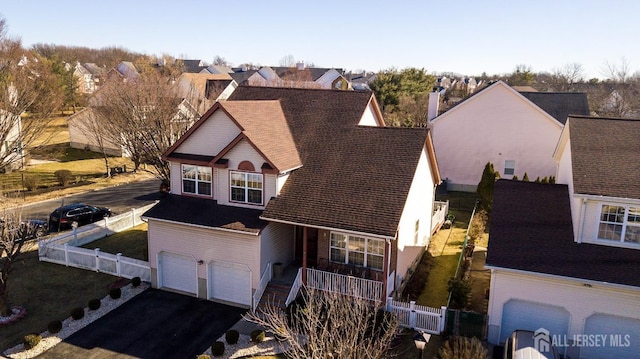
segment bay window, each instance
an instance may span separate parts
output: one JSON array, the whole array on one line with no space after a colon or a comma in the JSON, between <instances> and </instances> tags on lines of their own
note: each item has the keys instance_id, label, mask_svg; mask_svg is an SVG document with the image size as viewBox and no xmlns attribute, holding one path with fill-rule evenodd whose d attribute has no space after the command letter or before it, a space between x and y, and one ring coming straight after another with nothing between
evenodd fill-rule
<instances>
[{"instance_id":1,"label":"bay window","mask_svg":"<svg viewBox=\"0 0 640 359\"><path fill-rule=\"evenodd\" d=\"M598 239L616 241L625 243L640 244L640 207L636 207L620 205L602 205L598 231L597 235Z\"/></svg>"},{"instance_id":2,"label":"bay window","mask_svg":"<svg viewBox=\"0 0 640 359\"><path fill-rule=\"evenodd\" d=\"M212 170L210 167L206 167L184 164L182 167L182 192L201 195L211 196L212 190Z\"/></svg>"},{"instance_id":3,"label":"bay window","mask_svg":"<svg viewBox=\"0 0 640 359\"><path fill-rule=\"evenodd\" d=\"M230 198L232 202L236 202L261 205L263 202L263 175L258 173L239 172L231 171L230 174Z\"/></svg>"},{"instance_id":4,"label":"bay window","mask_svg":"<svg viewBox=\"0 0 640 359\"><path fill-rule=\"evenodd\" d=\"M330 239L330 261L338 263L349 264L362 267L365 267L377 270L383 270L385 245L385 241L380 239L366 238L361 236L351 235L335 232L331 232Z\"/></svg>"}]
</instances>

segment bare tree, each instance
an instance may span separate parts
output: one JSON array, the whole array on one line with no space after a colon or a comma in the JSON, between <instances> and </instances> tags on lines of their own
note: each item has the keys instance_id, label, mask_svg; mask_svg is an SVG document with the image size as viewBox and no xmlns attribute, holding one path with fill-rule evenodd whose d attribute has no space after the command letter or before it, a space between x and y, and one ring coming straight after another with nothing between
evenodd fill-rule
<instances>
[{"instance_id":1,"label":"bare tree","mask_svg":"<svg viewBox=\"0 0 640 359\"><path fill-rule=\"evenodd\" d=\"M134 81L113 81L104 86L97 109L99 113L109 141L120 144L129 154L137 171L143 162L152 165L152 171L160 179L170 181L170 170L168 162L162 159L163 153L194 123L197 112L177 96L170 78L157 71L150 70L142 74Z\"/></svg>"},{"instance_id":2,"label":"bare tree","mask_svg":"<svg viewBox=\"0 0 640 359\"><path fill-rule=\"evenodd\" d=\"M109 120L103 117L104 113L93 108L86 108L76 116L80 116L76 124L76 128L84 135L88 142L91 150L96 150L102 154L104 160L106 176L110 176L109 157L108 149L119 146L120 145L109 140L110 137L108 132L109 126L104 124Z\"/></svg>"},{"instance_id":3,"label":"bare tree","mask_svg":"<svg viewBox=\"0 0 640 359\"><path fill-rule=\"evenodd\" d=\"M399 321L391 314L382 310L380 303L324 291L306 289L304 296L304 308L291 309L288 316L282 309L270 306L261 312L247 314L246 319L263 327L289 346L288 357L299 359L306 358L316 359L337 358L385 358L388 354L388 349L397 332Z\"/></svg>"},{"instance_id":4,"label":"bare tree","mask_svg":"<svg viewBox=\"0 0 640 359\"><path fill-rule=\"evenodd\" d=\"M22 253L27 241L36 237L37 228L27 222L21 222L20 213L13 211L5 210L0 221L0 315L5 317L11 314L11 307L9 304L9 289L8 282L13 269L13 265L17 262Z\"/></svg>"},{"instance_id":5,"label":"bare tree","mask_svg":"<svg viewBox=\"0 0 640 359\"><path fill-rule=\"evenodd\" d=\"M578 63L570 63L560 68L555 68L552 73L550 78L552 89L555 91L562 91L564 92L571 91L573 85L583 80L584 73L582 65Z\"/></svg>"},{"instance_id":6,"label":"bare tree","mask_svg":"<svg viewBox=\"0 0 640 359\"><path fill-rule=\"evenodd\" d=\"M229 66L229 62L223 57L218 55L214 56L213 65L220 66Z\"/></svg>"},{"instance_id":7,"label":"bare tree","mask_svg":"<svg viewBox=\"0 0 640 359\"><path fill-rule=\"evenodd\" d=\"M623 57L618 64L609 62L605 62L602 72L607 78L606 84L608 84L607 88L608 96L602 104L601 113L603 115L619 117L632 117L636 116L640 110L640 102L638 94L638 83L639 77L637 73L632 73L629 61Z\"/></svg>"},{"instance_id":8,"label":"bare tree","mask_svg":"<svg viewBox=\"0 0 640 359\"><path fill-rule=\"evenodd\" d=\"M293 67L296 65L296 61L294 56L291 54L289 54L280 59L279 65L283 67Z\"/></svg>"},{"instance_id":9,"label":"bare tree","mask_svg":"<svg viewBox=\"0 0 640 359\"><path fill-rule=\"evenodd\" d=\"M7 38L4 19L0 19L0 164L0 171L13 166L24 159L24 150L40 140L48 122L52 120L52 114L59 109L63 102L63 92L60 88L58 80L51 72L51 63L37 54L23 49L19 40Z\"/></svg>"}]
</instances>

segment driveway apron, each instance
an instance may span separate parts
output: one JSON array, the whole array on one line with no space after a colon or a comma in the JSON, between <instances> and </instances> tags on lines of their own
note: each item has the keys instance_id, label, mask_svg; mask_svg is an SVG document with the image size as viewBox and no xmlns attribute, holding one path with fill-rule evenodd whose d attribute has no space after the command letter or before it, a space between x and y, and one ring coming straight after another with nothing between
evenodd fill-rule
<instances>
[{"instance_id":1,"label":"driveway apron","mask_svg":"<svg viewBox=\"0 0 640 359\"><path fill-rule=\"evenodd\" d=\"M202 353L219 337L237 322L247 310L192 297L155 289L148 289L89 325L75 333L62 342L41 355L37 358L192 358Z\"/></svg>"}]
</instances>

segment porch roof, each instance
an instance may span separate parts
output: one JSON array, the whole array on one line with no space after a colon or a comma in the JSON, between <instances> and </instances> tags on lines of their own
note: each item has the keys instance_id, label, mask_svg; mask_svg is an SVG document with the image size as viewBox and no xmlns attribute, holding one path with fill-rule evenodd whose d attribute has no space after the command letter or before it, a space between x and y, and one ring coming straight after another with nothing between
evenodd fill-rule
<instances>
[{"instance_id":1,"label":"porch roof","mask_svg":"<svg viewBox=\"0 0 640 359\"><path fill-rule=\"evenodd\" d=\"M143 217L215 228L219 228L257 234L269 223L260 219L261 210L221 205L209 198L200 198L185 196L174 195L170 194L163 198L159 203L143 214Z\"/></svg>"}]
</instances>

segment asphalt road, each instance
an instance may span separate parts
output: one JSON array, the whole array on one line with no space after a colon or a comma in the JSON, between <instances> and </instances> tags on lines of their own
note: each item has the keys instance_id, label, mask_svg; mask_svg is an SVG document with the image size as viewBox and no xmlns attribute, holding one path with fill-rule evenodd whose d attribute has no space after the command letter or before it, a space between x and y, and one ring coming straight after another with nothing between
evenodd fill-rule
<instances>
[{"instance_id":1,"label":"asphalt road","mask_svg":"<svg viewBox=\"0 0 640 359\"><path fill-rule=\"evenodd\" d=\"M152 180L140 181L74 195L23 206L22 213L23 218L48 220L49 214L55 209L65 204L82 203L97 206L101 206L110 208L114 214L119 214L151 203L160 198L159 189L159 180Z\"/></svg>"}]
</instances>

